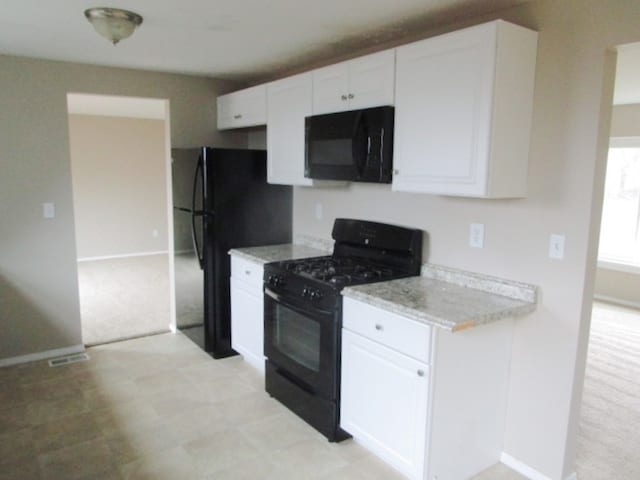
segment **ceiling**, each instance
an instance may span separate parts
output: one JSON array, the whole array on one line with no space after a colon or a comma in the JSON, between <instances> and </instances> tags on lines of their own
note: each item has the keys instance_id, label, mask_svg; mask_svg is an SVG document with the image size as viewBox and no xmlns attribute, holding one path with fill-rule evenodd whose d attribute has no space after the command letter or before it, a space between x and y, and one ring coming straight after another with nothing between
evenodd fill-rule
<instances>
[{"instance_id":1,"label":"ceiling","mask_svg":"<svg viewBox=\"0 0 640 480\"><path fill-rule=\"evenodd\" d=\"M133 36L114 46L96 33L83 15L84 10L102 3L79 0L3 0L0 18L0 53L73 62L200 75L247 82L255 82L276 77L286 72L331 61L342 56L349 56L404 37L415 36L426 27L491 12L530 0L151 0L107 1L104 6L129 9L144 16L143 24Z\"/></svg>"},{"instance_id":2,"label":"ceiling","mask_svg":"<svg viewBox=\"0 0 640 480\"><path fill-rule=\"evenodd\" d=\"M87 0L4 0L0 21L0 54L6 54L101 65L190 74L254 83L281 76L289 72L327 63L337 58L351 56L404 38L416 37L426 28L491 12L531 0L159 0L107 1L108 6L133 10L144 17L143 25L131 37L114 46L95 32L83 15L84 10L97 5ZM614 104L640 103L640 43L619 46Z\"/></svg>"}]
</instances>

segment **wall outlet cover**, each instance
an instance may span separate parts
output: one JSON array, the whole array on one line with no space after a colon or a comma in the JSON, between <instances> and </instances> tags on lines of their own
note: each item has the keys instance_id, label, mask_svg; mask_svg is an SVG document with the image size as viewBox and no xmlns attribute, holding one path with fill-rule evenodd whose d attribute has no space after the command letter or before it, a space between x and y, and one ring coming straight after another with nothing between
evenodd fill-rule
<instances>
[{"instance_id":1,"label":"wall outlet cover","mask_svg":"<svg viewBox=\"0 0 640 480\"><path fill-rule=\"evenodd\" d=\"M50 202L42 203L43 218L47 219L51 219L55 217L55 207L54 203Z\"/></svg>"},{"instance_id":2,"label":"wall outlet cover","mask_svg":"<svg viewBox=\"0 0 640 480\"><path fill-rule=\"evenodd\" d=\"M563 259L565 250L565 234L551 234L549 242L549 257L553 259Z\"/></svg>"},{"instance_id":3,"label":"wall outlet cover","mask_svg":"<svg viewBox=\"0 0 640 480\"><path fill-rule=\"evenodd\" d=\"M485 227L484 224L476 223L470 223L470 230L469 245L474 248L483 248L484 244Z\"/></svg>"}]
</instances>

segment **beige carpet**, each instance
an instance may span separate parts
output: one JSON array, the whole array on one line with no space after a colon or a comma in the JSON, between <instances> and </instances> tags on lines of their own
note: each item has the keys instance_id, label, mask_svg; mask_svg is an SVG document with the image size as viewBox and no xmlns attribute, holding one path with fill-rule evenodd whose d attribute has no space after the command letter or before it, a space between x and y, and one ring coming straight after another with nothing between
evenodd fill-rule
<instances>
[{"instance_id":1,"label":"beige carpet","mask_svg":"<svg viewBox=\"0 0 640 480\"><path fill-rule=\"evenodd\" d=\"M151 255L147 256L80 262L78 267L83 343L87 345L94 345L147 335L169 331L170 315L168 265L168 255Z\"/></svg>"},{"instance_id":2,"label":"beige carpet","mask_svg":"<svg viewBox=\"0 0 640 480\"><path fill-rule=\"evenodd\" d=\"M640 311L595 302L593 313L582 406L577 461L578 480L640 480Z\"/></svg>"}]
</instances>

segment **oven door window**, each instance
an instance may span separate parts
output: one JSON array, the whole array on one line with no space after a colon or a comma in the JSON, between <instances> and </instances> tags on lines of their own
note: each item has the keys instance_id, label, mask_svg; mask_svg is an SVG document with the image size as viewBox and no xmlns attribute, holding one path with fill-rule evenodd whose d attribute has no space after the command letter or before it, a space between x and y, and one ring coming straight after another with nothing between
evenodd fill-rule
<instances>
[{"instance_id":1,"label":"oven door window","mask_svg":"<svg viewBox=\"0 0 640 480\"><path fill-rule=\"evenodd\" d=\"M313 309L311 305L296 305L274 299L265 291L264 352L269 361L282 371L287 373L290 379L314 393L330 399L335 397L335 379L339 358L339 311L321 312Z\"/></svg>"},{"instance_id":2,"label":"oven door window","mask_svg":"<svg viewBox=\"0 0 640 480\"><path fill-rule=\"evenodd\" d=\"M319 323L310 318L280 304L276 304L273 326L273 347L291 360L304 367L315 372L320 370L321 327Z\"/></svg>"}]
</instances>

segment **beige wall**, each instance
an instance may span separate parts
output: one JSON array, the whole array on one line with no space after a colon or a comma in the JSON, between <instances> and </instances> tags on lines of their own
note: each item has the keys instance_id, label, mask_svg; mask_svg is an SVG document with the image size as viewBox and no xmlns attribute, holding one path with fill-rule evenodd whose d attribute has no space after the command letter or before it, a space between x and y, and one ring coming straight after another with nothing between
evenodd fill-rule
<instances>
[{"instance_id":1,"label":"beige wall","mask_svg":"<svg viewBox=\"0 0 640 480\"><path fill-rule=\"evenodd\" d=\"M625 272L604 268L598 268L596 277L595 290L596 297L638 305L640 305L640 275L632 273ZM611 137L621 137L640 136L640 105L634 104L632 105L622 105L614 106L611 121Z\"/></svg>"},{"instance_id":2,"label":"beige wall","mask_svg":"<svg viewBox=\"0 0 640 480\"><path fill-rule=\"evenodd\" d=\"M69 119L70 148L77 254L78 258L112 256L164 251L168 249L168 232L167 189L165 139L165 120L70 114Z\"/></svg>"},{"instance_id":3,"label":"beige wall","mask_svg":"<svg viewBox=\"0 0 640 480\"><path fill-rule=\"evenodd\" d=\"M640 136L640 104L630 104L628 105L620 105L614 106L611 121L611 137L619 137ZM640 83L640 78L636 80Z\"/></svg>"},{"instance_id":4,"label":"beige wall","mask_svg":"<svg viewBox=\"0 0 640 480\"><path fill-rule=\"evenodd\" d=\"M0 359L29 354L81 344L71 173L66 95L70 92L170 99L171 145L178 147L191 147L204 144L223 146L246 146L246 133L223 134L216 131L216 96L235 89L238 85L197 77L80 65L7 56L0 57ZM42 202L55 202L56 218L47 220L42 218Z\"/></svg>"},{"instance_id":5,"label":"beige wall","mask_svg":"<svg viewBox=\"0 0 640 480\"><path fill-rule=\"evenodd\" d=\"M550 0L528 3L491 16L449 26L448 30L495 18L503 18L540 31L527 198L511 200L481 200L391 192L389 185L355 185L342 189L296 188L294 195L294 233L302 232L328 238L334 218L342 216L392 222L425 229L430 237L427 258L430 262L537 284L541 290L541 301L536 312L516 321L504 446L505 452L554 480L566 478L574 469L578 414L581 395L595 270L596 252L613 86L614 63L606 51L617 44L640 40L640 3L634 0L603 2L599 0ZM548 259L549 237L553 232L566 234L566 257L562 260ZM476 249L468 247L470 222L485 223L485 249ZM314 215L316 203L323 204L324 218L318 221Z\"/></svg>"}]
</instances>

